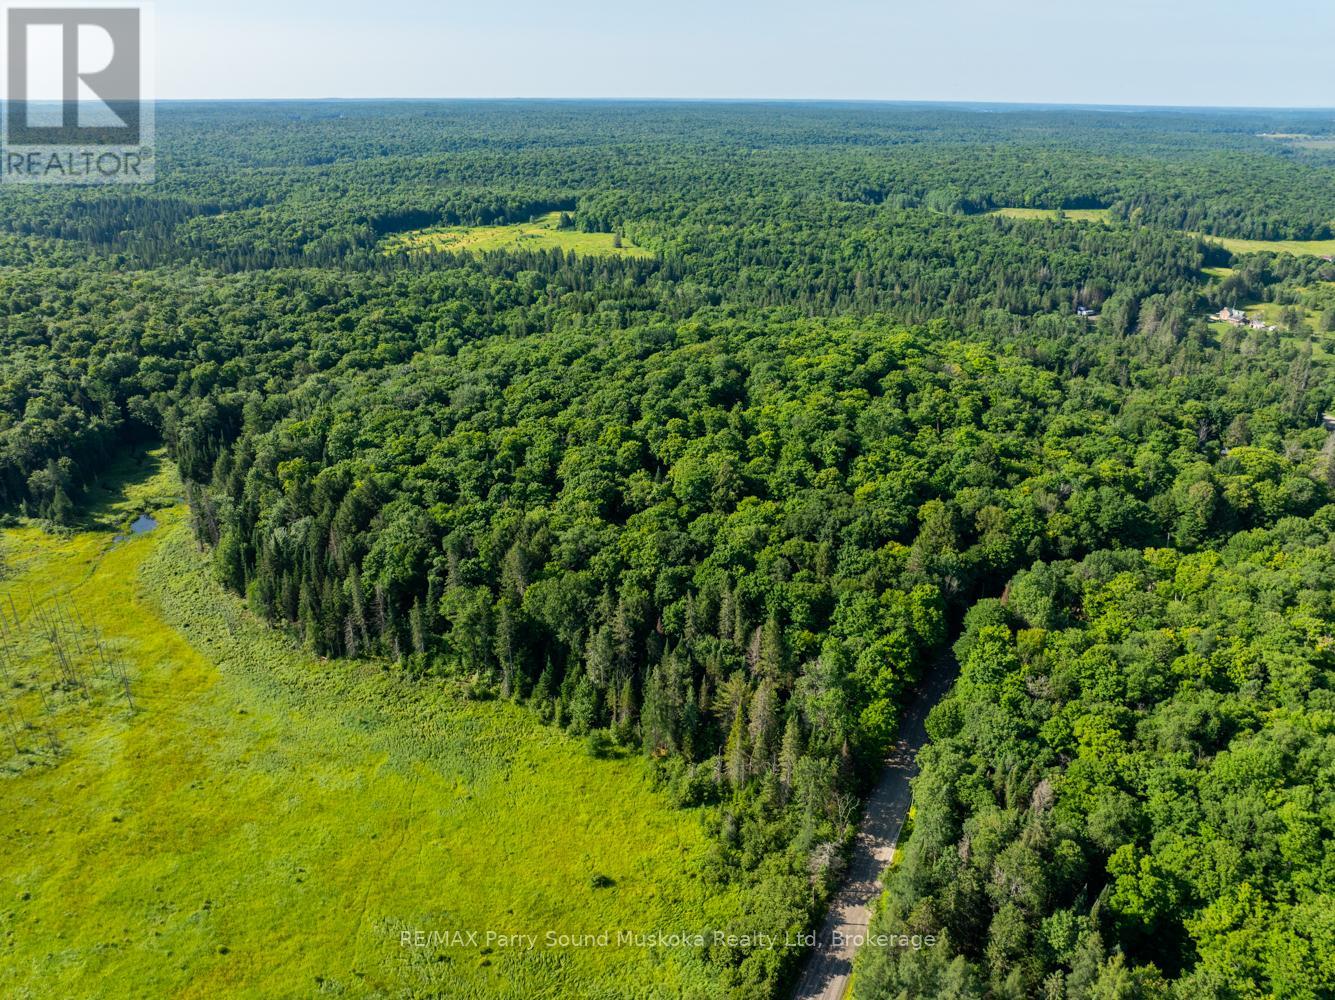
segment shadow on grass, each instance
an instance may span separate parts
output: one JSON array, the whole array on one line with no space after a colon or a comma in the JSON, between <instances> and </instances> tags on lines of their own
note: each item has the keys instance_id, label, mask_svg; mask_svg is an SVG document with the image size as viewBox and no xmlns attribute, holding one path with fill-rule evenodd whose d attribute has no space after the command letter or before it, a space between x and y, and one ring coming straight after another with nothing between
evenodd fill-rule
<instances>
[{"instance_id":1,"label":"shadow on grass","mask_svg":"<svg viewBox=\"0 0 1335 1000\"><path fill-rule=\"evenodd\" d=\"M586 750L590 757L601 760L619 760L626 759L631 753L630 749L615 740L610 732L606 730L595 730L586 736Z\"/></svg>"},{"instance_id":2,"label":"shadow on grass","mask_svg":"<svg viewBox=\"0 0 1335 1000\"><path fill-rule=\"evenodd\" d=\"M176 506L180 501L179 488L175 481L174 470L164 448L155 444L147 444L124 450L90 482L77 506L73 528L82 531L111 531L129 534L131 525L138 517Z\"/></svg>"}]
</instances>

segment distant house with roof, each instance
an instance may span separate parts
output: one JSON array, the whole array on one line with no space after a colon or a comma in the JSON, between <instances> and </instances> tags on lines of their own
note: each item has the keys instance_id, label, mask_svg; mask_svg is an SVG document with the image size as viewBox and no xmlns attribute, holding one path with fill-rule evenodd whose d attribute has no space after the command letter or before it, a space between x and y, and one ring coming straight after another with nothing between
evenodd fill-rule
<instances>
[{"instance_id":1,"label":"distant house with roof","mask_svg":"<svg viewBox=\"0 0 1335 1000\"><path fill-rule=\"evenodd\" d=\"M1216 314L1211 318L1237 326L1244 325L1247 321L1247 316L1245 312L1231 307L1224 307Z\"/></svg>"}]
</instances>

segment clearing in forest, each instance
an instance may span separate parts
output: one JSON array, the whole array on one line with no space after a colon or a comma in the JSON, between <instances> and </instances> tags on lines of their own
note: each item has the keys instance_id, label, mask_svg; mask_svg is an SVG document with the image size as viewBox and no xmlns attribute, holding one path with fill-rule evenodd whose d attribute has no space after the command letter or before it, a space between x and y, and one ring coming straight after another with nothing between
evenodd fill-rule
<instances>
[{"instance_id":1,"label":"clearing in forest","mask_svg":"<svg viewBox=\"0 0 1335 1000\"><path fill-rule=\"evenodd\" d=\"M1052 209L1030 208L1001 208L994 210L991 214L1012 219L1031 220L1045 220L1054 221L1063 218L1068 221L1109 223L1111 219L1109 209Z\"/></svg>"},{"instance_id":2,"label":"clearing in forest","mask_svg":"<svg viewBox=\"0 0 1335 1000\"><path fill-rule=\"evenodd\" d=\"M509 225L465 227L434 227L400 234L391 238L386 245L386 252L426 252L437 251L482 253L499 250L546 250L557 249L587 256L651 257L652 253L610 233L588 232L559 228L562 213L553 212L531 222Z\"/></svg>"},{"instance_id":3,"label":"clearing in forest","mask_svg":"<svg viewBox=\"0 0 1335 1000\"><path fill-rule=\"evenodd\" d=\"M1273 333L1282 341L1296 346L1311 345L1313 359L1328 363L1335 359L1335 336L1327 326L1326 316L1335 304L1335 283L1322 283L1311 287L1301 287L1294 289L1300 298L1287 304L1267 301L1248 300L1238 306L1246 315L1247 323L1237 326L1218 320L1212 313L1210 327L1220 337L1231 330L1252 330L1250 323L1253 319L1273 329ZM1214 276L1221 281L1233 273L1231 269L1216 269L1206 268L1205 273L1222 272ZM1290 327L1290 317L1297 319L1297 326Z\"/></svg>"},{"instance_id":4,"label":"clearing in forest","mask_svg":"<svg viewBox=\"0 0 1335 1000\"><path fill-rule=\"evenodd\" d=\"M1188 234L1202 240L1220 245L1234 254L1243 254L1265 252L1286 253L1298 256L1335 256L1335 239L1319 240L1254 240L1230 238L1192 232Z\"/></svg>"}]
</instances>

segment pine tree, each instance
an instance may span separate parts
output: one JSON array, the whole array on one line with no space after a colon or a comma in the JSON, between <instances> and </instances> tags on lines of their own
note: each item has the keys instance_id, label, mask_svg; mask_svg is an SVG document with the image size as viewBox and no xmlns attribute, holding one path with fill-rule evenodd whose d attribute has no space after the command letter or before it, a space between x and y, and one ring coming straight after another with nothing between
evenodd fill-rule
<instances>
[{"instance_id":1,"label":"pine tree","mask_svg":"<svg viewBox=\"0 0 1335 1000\"><path fill-rule=\"evenodd\" d=\"M734 643L738 624L738 617L735 597L731 589L725 585L720 598L718 622L718 636L724 643Z\"/></svg>"},{"instance_id":2,"label":"pine tree","mask_svg":"<svg viewBox=\"0 0 1335 1000\"><path fill-rule=\"evenodd\" d=\"M319 627L319 616L311 593L311 589L308 583L303 582L300 588L300 603L299 617L303 630L304 641L307 648L317 653L322 652Z\"/></svg>"},{"instance_id":3,"label":"pine tree","mask_svg":"<svg viewBox=\"0 0 1335 1000\"><path fill-rule=\"evenodd\" d=\"M427 643L427 635L423 610L420 599L415 599L410 610L409 619L412 643L414 652L420 655L426 653Z\"/></svg>"},{"instance_id":4,"label":"pine tree","mask_svg":"<svg viewBox=\"0 0 1335 1000\"><path fill-rule=\"evenodd\" d=\"M641 738L645 751L652 753L662 750L675 751L678 746L679 727L682 713L674 687L675 669L673 663L673 654L669 653L652 669L646 682L641 708Z\"/></svg>"},{"instance_id":5,"label":"pine tree","mask_svg":"<svg viewBox=\"0 0 1335 1000\"><path fill-rule=\"evenodd\" d=\"M757 669L761 676L777 680L783 676L785 669L785 655L782 629L777 618L770 616L761 630Z\"/></svg>"},{"instance_id":6,"label":"pine tree","mask_svg":"<svg viewBox=\"0 0 1335 1000\"><path fill-rule=\"evenodd\" d=\"M359 654L358 638L352 615L350 614L344 618L344 630L343 634L344 648L344 654L350 658L356 658Z\"/></svg>"},{"instance_id":7,"label":"pine tree","mask_svg":"<svg viewBox=\"0 0 1335 1000\"><path fill-rule=\"evenodd\" d=\"M556 683L554 667L549 657L528 701L544 721L550 721L554 713L554 701L556 694Z\"/></svg>"},{"instance_id":8,"label":"pine tree","mask_svg":"<svg viewBox=\"0 0 1335 1000\"><path fill-rule=\"evenodd\" d=\"M611 634L613 649L613 662L617 667L627 670L633 669L635 632L633 617L623 597L618 599L612 623Z\"/></svg>"},{"instance_id":9,"label":"pine tree","mask_svg":"<svg viewBox=\"0 0 1335 1000\"><path fill-rule=\"evenodd\" d=\"M786 724L779 758L779 779L785 793L791 790L794 775L802 753L802 739L800 725L795 713L791 713Z\"/></svg>"},{"instance_id":10,"label":"pine tree","mask_svg":"<svg viewBox=\"0 0 1335 1000\"><path fill-rule=\"evenodd\" d=\"M47 514L50 520L59 525L67 525L71 523L74 511L74 506L63 486L56 486Z\"/></svg>"},{"instance_id":11,"label":"pine tree","mask_svg":"<svg viewBox=\"0 0 1335 1000\"><path fill-rule=\"evenodd\" d=\"M635 713L634 696L634 685L631 677L627 675L623 680L618 700L618 709L619 715L617 722L623 728L628 727L632 724Z\"/></svg>"},{"instance_id":12,"label":"pine tree","mask_svg":"<svg viewBox=\"0 0 1335 1000\"><path fill-rule=\"evenodd\" d=\"M765 680L760 685L751 699L748 736L751 747L752 771L756 773L772 772L777 760L779 733L779 701L777 692L771 681Z\"/></svg>"},{"instance_id":13,"label":"pine tree","mask_svg":"<svg viewBox=\"0 0 1335 1000\"><path fill-rule=\"evenodd\" d=\"M368 625L365 602L365 596L358 567L354 564L351 570L347 585L348 595L350 602L350 618L357 632L362 648L369 646Z\"/></svg>"},{"instance_id":14,"label":"pine tree","mask_svg":"<svg viewBox=\"0 0 1335 1000\"><path fill-rule=\"evenodd\" d=\"M605 625L591 634L585 649L585 663L587 675L599 687L606 686L615 660L615 651L611 629Z\"/></svg>"},{"instance_id":15,"label":"pine tree","mask_svg":"<svg viewBox=\"0 0 1335 1000\"><path fill-rule=\"evenodd\" d=\"M729 780L734 788L739 788L747 781L749 765L749 755L747 743L747 731L745 723L745 713L740 710L736 713L728 738L725 750L725 761Z\"/></svg>"},{"instance_id":16,"label":"pine tree","mask_svg":"<svg viewBox=\"0 0 1335 1000\"><path fill-rule=\"evenodd\" d=\"M683 637L688 646L693 645L699 640L700 632L695 594L688 592L685 599L683 622Z\"/></svg>"}]
</instances>

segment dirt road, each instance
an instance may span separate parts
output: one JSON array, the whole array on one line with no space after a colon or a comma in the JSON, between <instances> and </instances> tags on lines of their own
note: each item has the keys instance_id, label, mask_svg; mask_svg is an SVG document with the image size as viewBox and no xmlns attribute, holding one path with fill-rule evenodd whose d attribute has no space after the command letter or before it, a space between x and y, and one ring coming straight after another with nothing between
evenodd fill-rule
<instances>
[{"instance_id":1,"label":"dirt road","mask_svg":"<svg viewBox=\"0 0 1335 1000\"><path fill-rule=\"evenodd\" d=\"M916 754L926 742L925 721L928 712L948 692L959 670L952 656L937 660L901 720L899 741L887 760L885 770L867 801L864 818L852 850L845 882L833 900L795 989L794 1000L842 1000L847 989L856 947L848 940L866 934L873 906L881 891L880 876L893 859L896 844L911 803L911 781L916 772Z\"/></svg>"}]
</instances>

